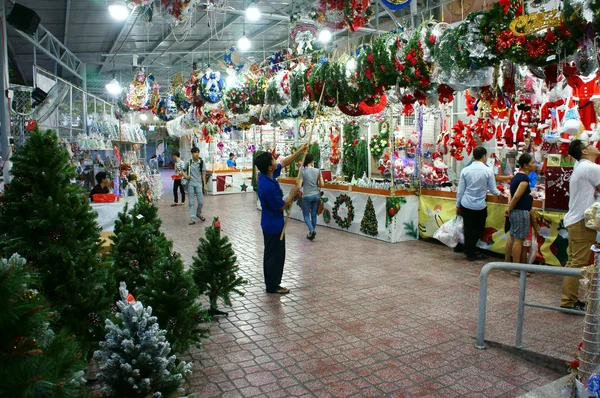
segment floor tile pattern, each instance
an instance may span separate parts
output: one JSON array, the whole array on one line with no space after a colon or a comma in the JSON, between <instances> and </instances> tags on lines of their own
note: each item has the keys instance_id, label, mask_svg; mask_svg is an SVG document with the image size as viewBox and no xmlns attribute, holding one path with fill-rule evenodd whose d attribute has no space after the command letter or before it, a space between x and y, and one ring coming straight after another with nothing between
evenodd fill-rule
<instances>
[{"instance_id":1,"label":"floor tile pattern","mask_svg":"<svg viewBox=\"0 0 600 398\"><path fill-rule=\"evenodd\" d=\"M561 376L497 349L478 350L474 348L477 321L478 277L483 262L466 262L464 257L435 242L419 241L392 244L326 228L319 228L315 241L307 241L305 225L291 219L287 231L287 255L283 285L292 289L288 296L269 295L264 292L262 269L263 241L255 193L205 197L204 214L208 222L188 227L188 206L171 207L170 178L165 177L166 192L159 204L164 231L189 265L205 226L215 215L221 218L223 232L232 240L243 277L249 280L244 297L234 297L228 317L214 321L210 326L211 335L202 348L193 350L187 359L194 361L193 375L188 379L188 390L205 397L514 397L543 385ZM523 343L527 349L569 361L581 337L583 317L527 307ZM490 276L486 339L514 346L519 279L499 270ZM527 300L556 305L560 297L561 281L558 277L537 275L528 279Z\"/></svg>"}]
</instances>

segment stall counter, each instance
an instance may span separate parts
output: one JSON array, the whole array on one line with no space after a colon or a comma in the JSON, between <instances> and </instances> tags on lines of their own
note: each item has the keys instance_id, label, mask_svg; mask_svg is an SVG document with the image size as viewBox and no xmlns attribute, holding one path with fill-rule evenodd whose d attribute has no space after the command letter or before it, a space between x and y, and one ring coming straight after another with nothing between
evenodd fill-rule
<instances>
[{"instance_id":1,"label":"stall counter","mask_svg":"<svg viewBox=\"0 0 600 398\"><path fill-rule=\"evenodd\" d=\"M207 190L209 195L216 195L231 194L249 192L253 190L251 183L252 173L252 169L235 169L212 170L207 170Z\"/></svg>"},{"instance_id":2,"label":"stall counter","mask_svg":"<svg viewBox=\"0 0 600 398\"><path fill-rule=\"evenodd\" d=\"M387 190L364 188L353 186L330 184L325 184L322 190L325 203L323 214L318 217L318 225L336 229L393 243L417 239L418 233L418 198L413 191L395 191L393 197L391 191ZM294 178L280 178L278 180L285 197L297 182ZM296 220L303 221L300 198L299 196L292 206L291 218Z\"/></svg>"},{"instance_id":3,"label":"stall counter","mask_svg":"<svg viewBox=\"0 0 600 398\"><path fill-rule=\"evenodd\" d=\"M565 265L567 260L568 236L562 221L566 212L544 211L544 202L534 200L535 220L540 232L535 238L534 246L537 246L537 259L540 263L558 266ZM443 223L453 218L456 212L456 193L432 190L422 189L419 201L419 234L421 238L431 238ZM507 198L489 195L487 199L488 205L488 214L485 231L478 244L480 248L500 254L504 254L508 237L504 230L505 219L504 214L508 204Z\"/></svg>"}]
</instances>

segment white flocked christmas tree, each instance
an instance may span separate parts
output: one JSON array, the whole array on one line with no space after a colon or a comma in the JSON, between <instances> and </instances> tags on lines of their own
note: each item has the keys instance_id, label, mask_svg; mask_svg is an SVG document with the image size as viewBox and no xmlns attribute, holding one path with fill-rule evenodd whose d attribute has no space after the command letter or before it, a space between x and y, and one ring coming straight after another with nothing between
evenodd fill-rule
<instances>
[{"instance_id":1,"label":"white flocked christmas tree","mask_svg":"<svg viewBox=\"0 0 600 398\"><path fill-rule=\"evenodd\" d=\"M103 395L110 397L165 397L181 396L185 373L191 373L192 364L181 361L177 362L175 355L168 356L171 351L170 345L165 336L167 331L160 329L157 318L152 315L152 307L146 308L129 293L125 283L122 281L119 289L121 300L116 303L120 311L116 314L117 322L106 319L106 328L107 332L105 341L100 342L101 349L94 353L94 359L100 362L101 366L98 378L103 384Z\"/></svg>"}]
</instances>

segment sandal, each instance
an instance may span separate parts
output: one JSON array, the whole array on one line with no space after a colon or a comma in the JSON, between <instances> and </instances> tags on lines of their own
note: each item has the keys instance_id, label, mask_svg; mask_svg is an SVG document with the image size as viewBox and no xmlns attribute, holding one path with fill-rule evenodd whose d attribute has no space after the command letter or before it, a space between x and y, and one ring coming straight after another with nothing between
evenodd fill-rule
<instances>
[{"instance_id":1,"label":"sandal","mask_svg":"<svg viewBox=\"0 0 600 398\"><path fill-rule=\"evenodd\" d=\"M196 223L196 222L192 220L187 224L190 225L195 225Z\"/></svg>"},{"instance_id":2,"label":"sandal","mask_svg":"<svg viewBox=\"0 0 600 398\"><path fill-rule=\"evenodd\" d=\"M199 218L202 222L206 221L206 218L203 216L199 216Z\"/></svg>"},{"instance_id":3,"label":"sandal","mask_svg":"<svg viewBox=\"0 0 600 398\"><path fill-rule=\"evenodd\" d=\"M174 203L170 205L172 207L179 206L179 203Z\"/></svg>"}]
</instances>

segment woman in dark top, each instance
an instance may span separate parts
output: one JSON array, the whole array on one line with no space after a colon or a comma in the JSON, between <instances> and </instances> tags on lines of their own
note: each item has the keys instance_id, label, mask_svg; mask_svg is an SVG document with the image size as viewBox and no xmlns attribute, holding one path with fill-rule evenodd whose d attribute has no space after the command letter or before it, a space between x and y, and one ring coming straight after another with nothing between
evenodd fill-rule
<instances>
[{"instance_id":1,"label":"woman in dark top","mask_svg":"<svg viewBox=\"0 0 600 398\"><path fill-rule=\"evenodd\" d=\"M93 195L98 194L106 194L110 193L109 186L109 180L106 172L98 172L95 177L96 180L98 184L94 187L90 193L90 197L93 202Z\"/></svg>"},{"instance_id":2,"label":"woman in dark top","mask_svg":"<svg viewBox=\"0 0 600 398\"><path fill-rule=\"evenodd\" d=\"M512 259L516 262L521 262L521 253L523 249L523 243L529 234L531 226L530 219L530 212L532 208L533 200L529 180L529 173L536 171L536 167L533 158L530 154L524 154L519 157L518 162L520 169L511 182L510 187L511 198L508 208L504 215L509 218L510 224L510 232L512 240Z\"/></svg>"}]
</instances>

